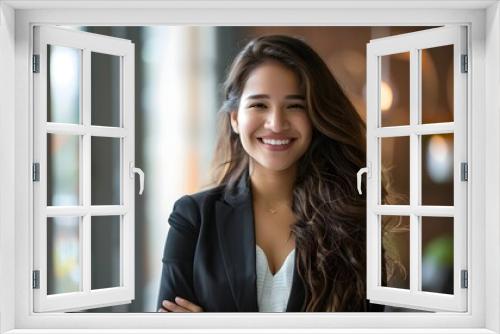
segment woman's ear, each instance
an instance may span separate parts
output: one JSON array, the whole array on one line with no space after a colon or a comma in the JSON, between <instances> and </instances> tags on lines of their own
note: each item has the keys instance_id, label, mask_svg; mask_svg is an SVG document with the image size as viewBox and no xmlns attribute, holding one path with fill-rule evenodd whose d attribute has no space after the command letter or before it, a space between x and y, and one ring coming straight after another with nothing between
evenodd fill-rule
<instances>
[{"instance_id":1,"label":"woman's ear","mask_svg":"<svg viewBox=\"0 0 500 334\"><path fill-rule=\"evenodd\" d=\"M232 128L234 132L238 134L239 132L238 127L237 112L235 111L231 111L230 114L230 119Z\"/></svg>"}]
</instances>

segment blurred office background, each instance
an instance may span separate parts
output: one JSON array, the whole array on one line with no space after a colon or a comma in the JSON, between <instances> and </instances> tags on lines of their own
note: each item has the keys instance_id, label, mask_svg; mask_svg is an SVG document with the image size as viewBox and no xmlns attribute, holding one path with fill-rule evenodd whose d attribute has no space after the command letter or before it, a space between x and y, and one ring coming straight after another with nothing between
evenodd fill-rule
<instances>
[{"instance_id":1,"label":"blurred office background","mask_svg":"<svg viewBox=\"0 0 500 334\"><path fill-rule=\"evenodd\" d=\"M208 185L209 167L215 142L217 112L222 100L222 83L234 56L253 37L265 34L286 34L303 39L321 55L342 86L361 116L366 121L366 44L372 39L424 29L424 27L219 27L152 26L148 27L80 27L76 29L131 40L135 45L135 164L145 172L145 190L142 196L136 195L135 248L135 298L131 304L88 310L92 312L155 312L162 263L161 259L168 228L167 220L175 200L184 194L198 191ZM422 123L453 121L453 94L452 49L445 47L426 50L422 56ZM447 293L453 293L453 219L422 218L423 290ZM453 135L432 135L422 137L422 203L426 205L453 205ZM382 61L382 126L401 125L409 123L409 54L386 56ZM78 175L56 169L58 165L72 163L78 174L78 142L70 136L49 137L49 175L48 205L78 204L73 194L78 192ZM71 285L78 285L79 269L67 254L75 251L72 225L59 222L49 232L49 245L53 250L49 263L49 274L54 278L49 290L55 293L71 290ZM92 234L92 287L113 286L119 279L119 245L114 237L117 224L104 224ZM51 96L53 122L79 117L65 114L58 104L78 103L71 92L78 92L80 79L78 71L56 71L59 63L77 67L80 61L79 56L63 49L54 48L50 53L53 66ZM117 186L116 172L119 143L97 140L92 142L92 180L96 201L116 202ZM401 205L409 198L409 141L407 137L383 139L382 144L382 162L390 171L392 189L401 194ZM98 101L108 110L118 109L114 79L118 80L118 65L112 57L101 57L97 54L92 60L92 100ZM395 247L403 264L409 267L409 236L404 227L391 247ZM93 105L93 118L101 125L115 125L117 113L98 113L99 108ZM389 287L409 288L409 276L400 275L388 282ZM407 219L402 217L402 226L409 225ZM56 95L62 88L64 95Z\"/></svg>"}]
</instances>

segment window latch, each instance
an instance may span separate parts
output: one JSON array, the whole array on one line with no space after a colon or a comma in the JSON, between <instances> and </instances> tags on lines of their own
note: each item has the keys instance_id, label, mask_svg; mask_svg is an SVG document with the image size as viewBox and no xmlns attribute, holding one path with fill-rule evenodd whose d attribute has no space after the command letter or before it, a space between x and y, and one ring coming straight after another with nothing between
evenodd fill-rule
<instances>
[{"instance_id":1,"label":"window latch","mask_svg":"<svg viewBox=\"0 0 500 334\"><path fill-rule=\"evenodd\" d=\"M140 183L139 195L142 195L144 188L144 173L141 169L134 166L134 162L130 162L129 165L129 172L130 178L134 179L136 172L139 176L139 185Z\"/></svg>"},{"instance_id":2,"label":"window latch","mask_svg":"<svg viewBox=\"0 0 500 334\"><path fill-rule=\"evenodd\" d=\"M359 194L361 195L362 193L361 184L362 186L362 176L365 172L366 174L368 179L369 178L371 177L371 164L372 163L368 162L366 167L361 168L357 173L357 189Z\"/></svg>"}]
</instances>

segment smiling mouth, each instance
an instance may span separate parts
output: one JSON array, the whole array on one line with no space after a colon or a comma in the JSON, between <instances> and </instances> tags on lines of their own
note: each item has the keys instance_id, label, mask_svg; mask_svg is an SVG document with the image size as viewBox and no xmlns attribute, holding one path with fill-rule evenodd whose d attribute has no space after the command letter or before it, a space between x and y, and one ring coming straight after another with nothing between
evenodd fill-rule
<instances>
[{"instance_id":1,"label":"smiling mouth","mask_svg":"<svg viewBox=\"0 0 500 334\"><path fill-rule=\"evenodd\" d=\"M258 139L260 143L261 143L266 147L274 151L275 150L284 150L288 149L291 145L296 139L296 138L273 139L267 138L263 138L259 137Z\"/></svg>"},{"instance_id":2,"label":"smiling mouth","mask_svg":"<svg viewBox=\"0 0 500 334\"><path fill-rule=\"evenodd\" d=\"M277 145L275 146L282 145L286 145L290 143L294 140L293 138L281 139L274 139L262 138L258 138L262 143L270 145Z\"/></svg>"}]
</instances>

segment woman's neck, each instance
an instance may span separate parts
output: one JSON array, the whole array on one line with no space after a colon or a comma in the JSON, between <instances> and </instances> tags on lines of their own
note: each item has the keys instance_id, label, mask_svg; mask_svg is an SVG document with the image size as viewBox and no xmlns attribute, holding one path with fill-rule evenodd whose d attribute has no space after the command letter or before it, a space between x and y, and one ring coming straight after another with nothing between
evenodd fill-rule
<instances>
[{"instance_id":1,"label":"woman's neck","mask_svg":"<svg viewBox=\"0 0 500 334\"><path fill-rule=\"evenodd\" d=\"M252 190L253 200L262 203L267 203L267 205L272 206L283 204L287 204L291 206L293 195L293 187L296 176L296 166L295 166L283 171L271 171L255 163L251 169L250 178Z\"/></svg>"}]
</instances>

